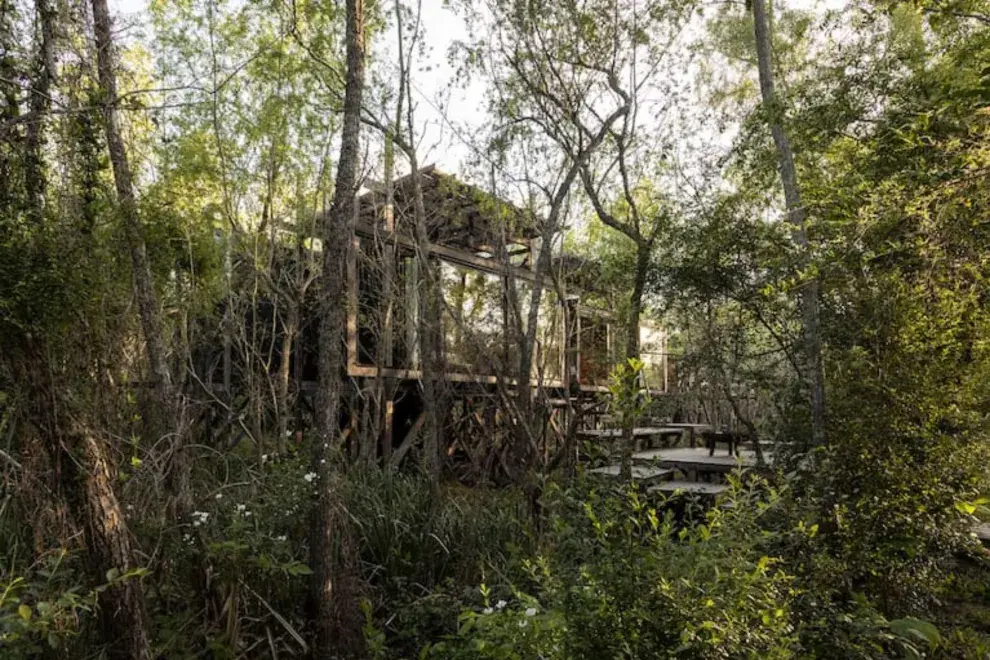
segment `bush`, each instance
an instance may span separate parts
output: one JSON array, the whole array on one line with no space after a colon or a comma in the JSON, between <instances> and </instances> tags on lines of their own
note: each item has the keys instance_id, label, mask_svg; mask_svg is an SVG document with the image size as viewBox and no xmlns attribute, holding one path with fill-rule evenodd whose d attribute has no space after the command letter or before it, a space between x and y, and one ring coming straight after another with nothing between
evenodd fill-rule
<instances>
[{"instance_id":1,"label":"bush","mask_svg":"<svg viewBox=\"0 0 990 660\"><path fill-rule=\"evenodd\" d=\"M532 595L521 589L509 604L491 603L487 595L478 606L464 612L457 635L430 648L431 657L546 658L683 657L689 658L792 657L796 644L796 629L790 609L794 594L791 576L784 571L780 559L763 553L769 541L759 521L775 508L779 496L772 490L765 496L737 481L722 506L705 511L691 507L685 515L693 520L676 520L670 508L666 513L637 493L580 487L551 493L548 498L555 525L539 555L526 563Z\"/></svg>"}]
</instances>

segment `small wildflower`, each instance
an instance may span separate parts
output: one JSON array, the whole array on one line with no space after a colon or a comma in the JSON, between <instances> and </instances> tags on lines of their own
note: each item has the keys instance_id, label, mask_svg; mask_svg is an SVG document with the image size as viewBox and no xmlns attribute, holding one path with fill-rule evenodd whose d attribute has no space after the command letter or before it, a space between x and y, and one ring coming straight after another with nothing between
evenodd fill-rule
<instances>
[{"instance_id":1,"label":"small wildflower","mask_svg":"<svg viewBox=\"0 0 990 660\"><path fill-rule=\"evenodd\" d=\"M536 615L536 609L534 608L529 608L525 610L525 615L528 617L532 617Z\"/></svg>"},{"instance_id":2,"label":"small wildflower","mask_svg":"<svg viewBox=\"0 0 990 660\"><path fill-rule=\"evenodd\" d=\"M311 483L316 479L317 475L315 472L309 472L303 476L303 478L307 483Z\"/></svg>"},{"instance_id":3,"label":"small wildflower","mask_svg":"<svg viewBox=\"0 0 990 660\"><path fill-rule=\"evenodd\" d=\"M285 535L281 535L276 537L276 541L280 542L284 542L287 540L287 536Z\"/></svg>"},{"instance_id":4,"label":"small wildflower","mask_svg":"<svg viewBox=\"0 0 990 660\"><path fill-rule=\"evenodd\" d=\"M198 520L196 520L192 523L194 527L196 527L200 526L200 521Z\"/></svg>"},{"instance_id":5,"label":"small wildflower","mask_svg":"<svg viewBox=\"0 0 990 660\"><path fill-rule=\"evenodd\" d=\"M132 504L128 504L127 503L126 508L128 511L133 511L134 508Z\"/></svg>"},{"instance_id":6,"label":"small wildflower","mask_svg":"<svg viewBox=\"0 0 990 660\"><path fill-rule=\"evenodd\" d=\"M262 463L265 463L268 459L268 455L266 454L262 454L261 459Z\"/></svg>"},{"instance_id":7,"label":"small wildflower","mask_svg":"<svg viewBox=\"0 0 990 660\"><path fill-rule=\"evenodd\" d=\"M499 600L496 604L496 609L501 610L505 608L507 604L508 603L504 600Z\"/></svg>"},{"instance_id":8,"label":"small wildflower","mask_svg":"<svg viewBox=\"0 0 990 660\"><path fill-rule=\"evenodd\" d=\"M215 500L219 500L223 498L223 494L218 492L215 496Z\"/></svg>"},{"instance_id":9,"label":"small wildflower","mask_svg":"<svg viewBox=\"0 0 990 660\"><path fill-rule=\"evenodd\" d=\"M244 516L246 517L250 517L252 514L252 512L250 511L245 511Z\"/></svg>"},{"instance_id":10,"label":"small wildflower","mask_svg":"<svg viewBox=\"0 0 990 660\"><path fill-rule=\"evenodd\" d=\"M494 610L490 607L486 607L483 611L483 614L488 615L492 614Z\"/></svg>"},{"instance_id":11,"label":"small wildflower","mask_svg":"<svg viewBox=\"0 0 990 660\"><path fill-rule=\"evenodd\" d=\"M240 512L244 512L246 509L246 505L242 504L238 504L237 506L236 504L236 511L240 513Z\"/></svg>"},{"instance_id":12,"label":"small wildflower","mask_svg":"<svg viewBox=\"0 0 990 660\"><path fill-rule=\"evenodd\" d=\"M521 627L525 627L528 625L528 621L524 620L519 620L518 624L520 628Z\"/></svg>"}]
</instances>

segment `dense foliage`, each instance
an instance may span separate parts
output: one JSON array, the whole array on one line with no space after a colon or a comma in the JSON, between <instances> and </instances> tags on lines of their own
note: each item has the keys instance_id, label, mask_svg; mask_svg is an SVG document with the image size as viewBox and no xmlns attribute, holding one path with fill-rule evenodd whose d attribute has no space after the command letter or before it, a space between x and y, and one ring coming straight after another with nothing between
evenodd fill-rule
<instances>
[{"instance_id":1,"label":"dense foliage","mask_svg":"<svg viewBox=\"0 0 990 660\"><path fill-rule=\"evenodd\" d=\"M492 125L469 136L442 118L475 155L474 171L537 219L549 255L560 243L579 255L591 297L623 318L649 317L673 331L678 383L686 397L717 397L776 460L774 473L732 475L730 491L710 505L594 479L570 457L604 458L576 446L575 428L555 428L562 444L550 451L550 396L518 403L508 375L490 395L508 410L469 428L441 429L436 410L421 435L448 445L378 449L384 421L368 412L327 454L297 365L282 357L313 337L321 300L343 295L344 284L319 277L325 212L344 191L333 190L347 67L344 56L347 12L332 2L151 2L147 34L126 38L111 86L98 58L100 1L0 0L0 644L3 658L165 657L586 658L990 658L990 556L971 531L990 516L990 9L984 0L849 3L842 12L772 7L777 102L760 103L752 15L739 4L606 0L562 3L539 15L531 2L452 2L476 33L449 53L461 72L484 87ZM415 120L417 67L433 35L419 8L401 2L365 6L369 72L362 111L363 182L384 189L423 146ZM801 305L812 281L819 287L828 441L814 447ZM647 401L637 384L642 365L632 355L615 368L605 403L624 428L648 413L671 416L681 400ZM497 422L512 426L507 450L484 459L506 468L498 484L457 478L466 436ZM770 124L789 134L807 221L807 246L784 221L779 144L771 141ZM333 604L340 648L314 645L319 599ZM137 203L128 204L114 132L122 136ZM392 380L379 379L351 395L369 400L399 391ZM337 568L330 595L314 579L314 558ZM148 320L155 321L165 351L156 357Z\"/></svg>"}]
</instances>

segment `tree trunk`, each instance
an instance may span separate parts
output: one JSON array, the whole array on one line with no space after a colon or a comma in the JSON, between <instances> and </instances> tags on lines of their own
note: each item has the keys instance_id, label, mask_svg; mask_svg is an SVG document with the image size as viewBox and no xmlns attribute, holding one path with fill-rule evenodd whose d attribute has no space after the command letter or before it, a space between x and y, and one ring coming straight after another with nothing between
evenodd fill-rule
<instances>
[{"instance_id":1,"label":"tree trunk","mask_svg":"<svg viewBox=\"0 0 990 660\"><path fill-rule=\"evenodd\" d=\"M396 278L395 222L394 205L394 143L391 135L386 135L384 172L386 199L384 214L384 226L386 233L384 252L382 297L379 318L381 322L381 350L378 360L379 365L388 368L393 368L394 340L394 317ZM390 462L392 450L392 435L394 415L394 405L393 401L395 390L394 379L379 376L377 386L382 417L380 444L381 463L386 469ZM400 115L394 126L399 125Z\"/></svg>"},{"instance_id":2,"label":"tree trunk","mask_svg":"<svg viewBox=\"0 0 990 660\"><path fill-rule=\"evenodd\" d=\"M340 515L334 483L337 462L340 458L339 414L344 361L343 334L347 308L346 300L345 265L350 226L355 210L359 153L360 119L365 66L364 17L363 0L346 0L346 51L347 67L341 147L332 205L323 227L323 251L319 359L320 383L317 411L319 436L314 455L319 494L313 543L311 548L316 611L314 655L319 658L328 658L347 650L355 641L347 624L347 617L357 617L357 608L347 601L346 566L342 576L338 574L341 562L334 556L337 551L346 562L348 554L344 520Z\"/></svg>"},{"instance_id":3,"label":"tree trunk","mask_svg":"<svg viewBox=\"0 0 990 660\"><path fill-rule=\"evenodd\" d=\"M806 218L799 187L793 153L788 137L784 129L783 109L775 92L774 85L770 32L765 0L753 0L752 5L761 94L771 131L778 153L788 221L791 225L792 238L800 253L800 265L803 270L810 263L810 246L805 227ZM826 407L819 306L819 283L816 276L808 278L800 295L805 351L805 369L810 391L812 422L812 441L815 446L824 446L826 442Z\"/></svg>"},{"instance_id":4,"label":"tree trunk","mask_svg":"<svg viewBox=\"0 0 990 660\"><path fill-rule=\"evenodd\" d=\"M291 416L290 393L290 386L291 360L293 348L298 329L300 299L292 299L287 301L286 319L284 323L277 386L277 401L278 435L276 442L277 452L283 456L287 450L288 421Z\"/></svg>"},{"instance_id":5,"label":"tree trunk","mask_svg":"<svg viewBox=\"0 0 990 660\"><path fill-rule=\"evenodd\" d=\"M633 289L630 295L630 307L628 319L628 330L625 354L625 358L638 358L640 354L640 326L643 304L643 298L647 278L652 247L647 240L637 240L636 266Z\"/></svg>"},{"instance_id":6,"label":"tree trunk","mask_svg":"<svg viewBox=\"0 0 990 660\"><path fill-rule=\"evenodd\" d=\"M421 379L424 407L426 414L427 431L424 441L425 469L434 485L438 485L441 471L441 452L444 445L440 399L443 381L443 368L440 349L442 313L439 271L434 272L429 259L429 240L426 227L426 214L417 157L414 150L410 150L409 157L412 173L417 255L420 265L419 269L420 281L416 283L423 291L417 322L419 326Z\"/></svg>"},{"instance_id":7,"label":"tree trunk","mask_svg":"<svg viewBox=\"0 0 990 660\"><path fill-rule=\"evenodd\" d=\"M132 175L117 115L117 90L115 72L115 49L111 34L111 21L106 0L92 0L94 30L107 140L117 196L133 267L133 280L146 347L152 385L157 401L156 419L152 428L162 430L171 418L171 381L167 361L158 302L134 195Z\"/></svg>"},{"instance_id":8,"label":"tree trunk","mask_svg":"<svg viewBox=\"0 0 990 660\"><path fill-rule=\"evenodd\" d=\"M82 431L74 434L83 451L85 475L83 475L85 503L86 536L93 567L101 579L107 579L107 572L113 570L120 575L137 568L127 525L115 493L116 472L107 456L104 444L89 431ZM100 597L100 617L110 657L122 660L148 660L152 657L148 615L142 590L138 578L129 578L104 591Z\"/></svg>"},{"instance_id":9,"label":"tree trunk","mask_svg":"<svg viewBox=\"0 0 990 660\"><path fill-rule=\"evenodd\" d=\"M644 293L651 249L651 245L648 241L640 239L635 241L637 246L636 267L633 290L630 295L630 307L627 322L627 338L625 350L625 359L639 358L640 352L639 332L642 307L642 299ZM632 458L635 440L633 434L636 419L624 420L621 452L620 471L620 478L629 481L632 477ZM630 378L635 378L635 374L630 372Z\"/></svg>"},{"instance_id":10,"label":"tree trunk","mask_svg":"<svg viewBox=\"0 0 990 660\"><path fill-rule=\"evenodd\" d=\"M0 57L0 122L7 127L0 137L12 147L0 149L0 208L13 209L21 201L17 196L18 187L15 182L14 151L19 146L19 137L12 127L18 121L20 113L20 84L18 80L17 59L6 54L17 52L16 16L14 0L0 0L0 49L6 56Z\"/></svg>"},{"instance_id":11,"label":"tree trunk","mask_svg":"<svg viewBox=\"0 0 990 660\"><path fill-rule=\"evenodd\" d=\"M51 105L51 84L55 76L55 26L57 13L50 0L36 0L35 3L40 33L37 76L31 88L29 106L33 118L27 125L24 165L25 189L28 200L28 214L32 221L39 226L43 223L45 178L43 166L43 156L44 124Z\"/></svg>"}]
</instances>

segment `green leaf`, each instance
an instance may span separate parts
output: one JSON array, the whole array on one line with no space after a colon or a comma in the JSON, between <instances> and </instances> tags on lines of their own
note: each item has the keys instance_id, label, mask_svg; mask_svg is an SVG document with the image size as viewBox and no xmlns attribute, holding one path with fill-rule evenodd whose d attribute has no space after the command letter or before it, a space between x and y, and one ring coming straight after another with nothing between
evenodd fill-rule
<instances>
[{"instance_id":1,"label":"green leaf","mask_svg":"<svg viewBox=\"0 0 990 660\"><path fill-rule=\"evenodd\" d=\"M284 565L283 568L285 572L292 576L311 575L313 572L307 565L300 562L291 562Z\"/></svg>"},{"instance_id":2,"label":"green leaf","mask_svg":"<svg viewBox=\"0 0 990 660\"><path fill-rule=\"evenodd\" d=\"M21 618L25 621L30 621L32 614L32 610L28 605L24 604L20 604L18 608L18 613Z\"/></svg>"},{"instance_id":3,"label":"green leaf","mask_svg":"<svg viewBox=\"0 0 990 660\"><path fill-rule=\"evenodd\" d=\"M905 618L891 621L889 625L892 632L900 637L907 639L913 639L926 642L932 647L936 646L941 642L941 638L937 628L929 622L914 618Z\"/></svg>"}]
</instances>

